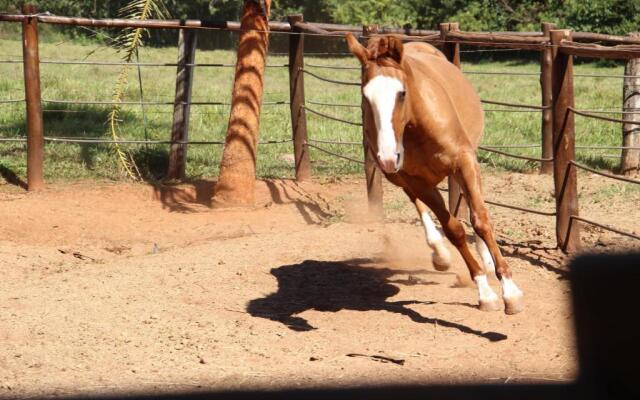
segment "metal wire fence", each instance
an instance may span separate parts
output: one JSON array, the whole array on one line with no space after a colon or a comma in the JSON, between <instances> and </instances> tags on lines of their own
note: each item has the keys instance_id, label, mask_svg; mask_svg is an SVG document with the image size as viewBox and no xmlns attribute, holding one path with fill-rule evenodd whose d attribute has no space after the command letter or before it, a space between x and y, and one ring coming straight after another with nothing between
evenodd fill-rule
<instances>
[{"instance_id":1,"label":"metal wire fence","mask_svg":"<svg viewBox=\"0 0 640 400\"><path fill-rule=\"evenodd\" d=\"M46 142L56 143L115 144L146 145L168 145L172 144L191 145L224 145L224 141L181 141L159 140L115 140L79 137L74 138L52 137L44 137ZM230 106L229 102L205 101L178 102L174 101L146 100L118 102L94 100L78 100L42 99L44 103L64 105L127 105L146 106L159 105ZM462 50L461 53L475 53L537 50L552 47L544 38L535 39L531 38L516 39L512 37L503 36L502 41L494 39L491 46L514 46L518 43L522 48L501 48ZM332 84L359 87L361 82L339 80L320 75L308 68L331 70L358 71L360 67L348 65L323 65L315 63L308 63L299 70L304 74L324 82ZM41 64L64 65L127 66L144 67L179 67L178 63L130 63L110 61L58 60L41 60ZM503 151L498 149L523 149L540 147L540 144L515 144L511 145L484 145L479 147L480 150L506 157L535 162L552 162L553 158L530 157ZM302 144L306 147L315 149L328 155L363 165L363 161L331 151L319 145L358 146L362 143L352 141L308 139ZM550 109L550 106L524 104L483 99L481 103L506 107L484 110L488 112L539 112ZM621 115L640 114L640 111L598 110L579 110L569 107L569 111L581 116L611 122L640 125L640 122L631 121L601 116L608 114L617 114ZM433 43L447 44L453 41L473 46L485 46L489 44L481 36L469 34L452 33L450 38L444 39L432 34L425 39ZM490 71L464 70L467 75L482 75L539 77L540 72ZM596 170L572 160L569 166L627 183L640 184L638 180L619 176ZM364 123L347 120L309 107L303 103L302 108L315 116L354 126L362 127ZM524 212L545 216L556 216L556 212L547 212L524 207L486 200L488 204ZM636 239L640 239L638 235L574 215L570 219L594 225ZM233 68L236 64L214 63L190 63L182 66L190 68ZM577 77L616 79L639 78L633 75L590 74L573 74ZM576 146L577 149L590 150L637 150L637 147L611 146ZM360 108L362 105L306 101L310 105L341 108ZM352 56L346 52L318 52L305 54L309 56ZM25 142L27 137L0 138L0 142ZM1 105L22 103L25 99L0 99ZM277 144L293 142L292 139L260 141L261 144ZM264 106L291 105L286 101L263 102ZM22 64L22 59L0 60L0 64ZM330 37L336 38L335 34L311 33L306 32L307 36ZM290 64L268 64L266 68L289 68ZM46 112L81 112L82 110L50 110ZM298 34L298 33L275 30L271 33ZM635 49L620 48L616 51L624 52L635 51ZM225 28L209 27L197 27L203 29L229 29ZM289 53L272 53L272 55L289 55Z\"/></svg>"}]
</instances>

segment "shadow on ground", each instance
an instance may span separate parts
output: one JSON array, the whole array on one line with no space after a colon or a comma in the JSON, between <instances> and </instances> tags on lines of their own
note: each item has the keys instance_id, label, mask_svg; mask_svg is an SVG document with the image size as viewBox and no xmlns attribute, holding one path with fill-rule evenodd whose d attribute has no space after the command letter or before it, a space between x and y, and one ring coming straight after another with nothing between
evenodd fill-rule
<instances>
[{"instance_id":1,"label":"shadow on ground","mask_svg":"<svg viewBox=\"0 0 640 400\"><path fill-rule=\"evenodd\" d=\"M400 274L425 274L431 272L425 270L409 271L370 267L376 261L368 259L355 259L338 262L307 260L299 264L287 265L272 269L270 273L278 279L278 291L263 298L251 300L247 307L248 313L253 316L268 319L282 323L292 330L301 332L316 329L305 319L297 315L308 310L315 310L325 312L336 312L342 310L371 311L385 311L404 315L417 323L437 324L442 327L458 330L463 333L478 336L493 342L507 339L506 335L496 332L483 332L459 323L424 316L407 306L415 304L435 304L431 301L388 301L400 291L393 283L398 284L404 282L389 280L394 276ZM421 282L427 286L435 283Z\"/></svg>"},{"instance_id":2,"label":"shadow on ground","mask_svg":"<svg viewBox=\"0 0 640 400\"><path fill-rule=\"evenodd\" d=\"M0 176L8 183L19 187L27 191L28 186L26 182L12 170L4 165L0 164Z\"/></svg>"},{"instance_id":3,"label":"shadow on ground","mask_svg":"<svg viewBox=\"0 0 640 400\"><path fill-rule=\"evenodd\" d=\"M540 267L557 275L558 279L563 280L568 279L569 272L565 265L567 260L560 250L555 247L544 246L540 244L535 244L530 241L526 242L499 239L498 242L505 256L518 258L537 267Z\"/></svg>"},{"instance_id":4,"label":"shadow on ground","mask_svg":"<svg viewBox=\"0 0 640 400\"><path fill-rule=\"evenodd\" d=\"M294 205L307 224L312 225L325 223L338 215L338 212L331 207L330 203L319 195L308 192L294 181L284 180L266 180L257 182L258 207L267 206L271 204L281 205L290 204ZM153 187L155 199L161 202L164 208L172 212L190 213L199 211L196 206L214 207L212 200L216 185L216 181L210 180L195 180L183 183L148 181ZM264 193L259 192L266 186Z\"/></svg>"}]
</instances>

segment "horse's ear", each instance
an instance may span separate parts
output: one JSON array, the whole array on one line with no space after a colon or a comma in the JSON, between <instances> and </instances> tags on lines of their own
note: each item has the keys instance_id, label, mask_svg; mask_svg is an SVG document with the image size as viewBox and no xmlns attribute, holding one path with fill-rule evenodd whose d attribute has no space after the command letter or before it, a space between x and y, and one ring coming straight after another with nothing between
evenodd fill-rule
<instances>
[{"instance_id":1,"label":"horse's ear","mask_svg":"<svg viewBox=\"0 0 640 400\"><path fill-rule=\"evenodd\" d=\"M378 43L378 52L377 57L380 58L387 57L392 59L399 64L401 63L403 55L403 43L401 39L396 36L388 35L381 38Z\"/></svg>"},{"instance_id":2,"label":"horse's ear","mask_svg":"<svg viewBox=\"0 0 640 400\"><path fill-rule=\"evenodd\" d=\"M346 33L346 39L348 46L349 50L357 57L362 65L365 65L368 61L369 57L368 50L361 44L358 41L352 33Z\"/></svg>"}]
</instances>

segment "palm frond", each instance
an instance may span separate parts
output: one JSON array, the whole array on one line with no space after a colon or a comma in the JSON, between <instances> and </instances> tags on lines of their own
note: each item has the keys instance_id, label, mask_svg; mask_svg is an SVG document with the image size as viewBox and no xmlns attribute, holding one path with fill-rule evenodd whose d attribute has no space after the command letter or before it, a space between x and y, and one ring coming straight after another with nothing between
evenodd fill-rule
<instances>
[{"instance_id":1,"label":"palm frond","mask_svg":"<svg viewBox=\"0 0 640 400\"><path fill-rule=\"evenodd\" d=\"M118 13L120 18L140 20L167 18L168 12L162 0L131 0L128 4L122 7ZM114 39L113 46L122 56L123 61L130 63L138 50L144 44L144 40L148 35L148 30L141 28L126 28ZM115 84L112 98L114 105L112 110L109 114L108 120L112 138L115 142L120 141L119 128L119 121L120 105L124 98L128 81L130 66L123 64ZM141 174L132 156L116 142L114 147L125 173L133 180L141 180Z\"/></svg>"}]
</instances>

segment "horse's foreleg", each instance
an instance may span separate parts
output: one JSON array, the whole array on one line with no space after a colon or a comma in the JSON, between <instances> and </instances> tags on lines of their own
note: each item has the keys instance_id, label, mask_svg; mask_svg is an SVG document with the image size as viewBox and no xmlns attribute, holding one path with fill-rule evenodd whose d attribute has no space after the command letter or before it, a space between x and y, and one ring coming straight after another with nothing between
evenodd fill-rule
<instances>
[{"instance_id":1,"label":"horse's foreleg","mask_svg":"<svg viewBox=\"0 0 640 400\"><path fill-rule=\"evenodd\" d=\"M482 261L484 267L487 274L495 274L495 264L492 257L490 252L485 242L474 230L474 242L476 250ZM473 221L473 213L471 209L469 209L469 221Z\"/></svg>"},{"instance_id":2,"label":"horse's foreleg","mask_svg":"<svg viewBox=\"0 0 640 400\"><path fill-rule=\"evenodd\" d=\"M471 209L472 221L473 228L477 234L484 242L495 264L495 273L501 283L505 305L505 312L508 314L514 314L522 311L524 307L523 300L523 293L517 286L513 280L511 270L501 253L496 241L488 212L482 196L480 173L479 166L474 156L470 154L463 158L460 167L458 177L463 187Z\"/></svg>"},{"instance_id":3,"label":"horse's foreleg","mask_svg":"<svg viewBox=\"0 0 640 400\"><path fill-rule=\"evenodd\" d=\"M428 246L433 250L433 254L432 259L435 269L439 271L445 271L449 269L451 265L451 255L445 244L442 236L436 227L428 212L428 207L420 200L408 190L405 188L405 192L414 204L419 215L422 221Z\"/></svg>"},{"instance_id":4,"label":"horse's foreleg","mask_svg":"<svg viewBox=\"0 0 640 400\"><path fill-rule=\"evenodd\" d=\"M448 212L442 196L436 188L431 188L420 191L419 198L425 204L435 213L443 228L445 235L458 250L463 258L472 278L475 282L478 289L479 303L479 308L484 311L495 311L500 309L501 305L498 297L488 284L486 274L481 266L474 257L467 243L465 230L461 222Z\"/></svg>"},{"instance_id":5,"label":"horse's foreleg","mask_svg":"<svg viewBox=\"0 0 640 400\"><path fill-rule=\"evenodd\" d=\"M476 250L480 257L486 270L487 274L495 273L495 264L492 257L490 252L486 244L482 238L475 232L475 244ZM472 217L469 219L472 220Z\"/></svg>"}]
</instances>

